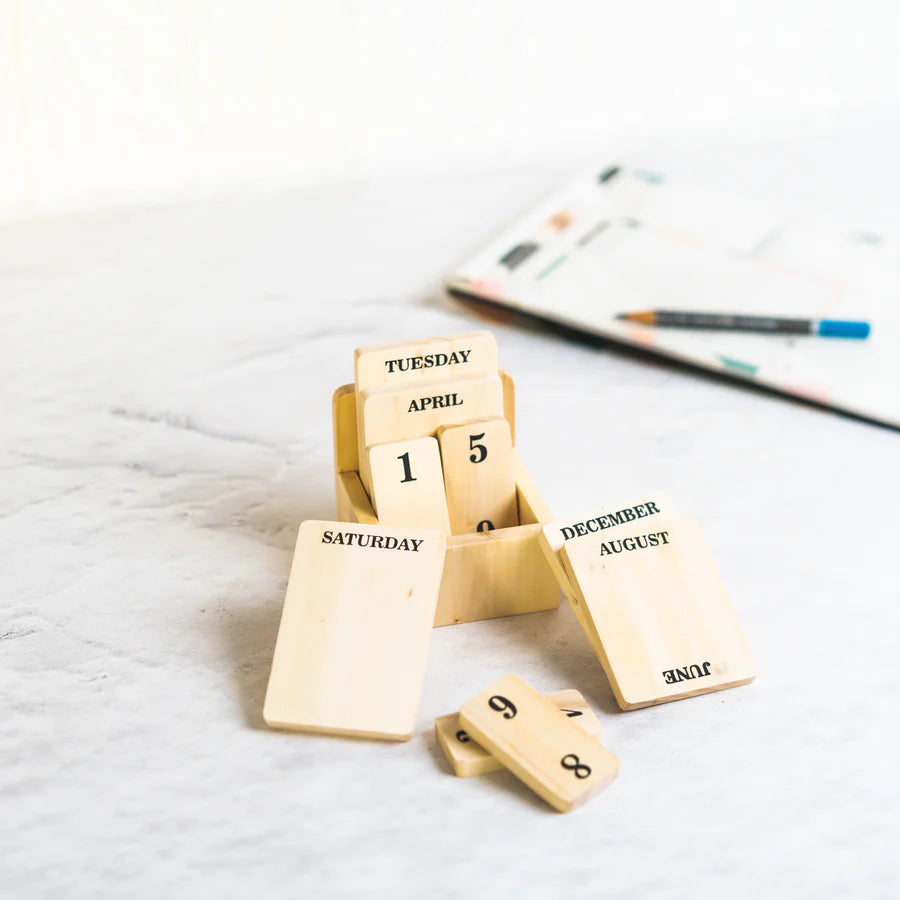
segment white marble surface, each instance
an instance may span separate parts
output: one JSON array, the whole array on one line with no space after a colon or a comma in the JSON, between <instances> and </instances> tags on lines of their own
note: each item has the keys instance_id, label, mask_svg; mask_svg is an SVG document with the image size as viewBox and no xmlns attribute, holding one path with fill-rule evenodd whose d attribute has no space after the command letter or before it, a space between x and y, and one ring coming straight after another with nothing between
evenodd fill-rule
<instances>
[{"instance_id":1,"label":"white marble surface","mask_svg":"<svg viewBox=\"0 0 900 900\"><path fill-rule=\"evenodd\" d=\"M261 709L296 529L301 519L333 515L329 394L352 376L352 350L365 343L470 329L471 318L428 297L452 264L564 173L526 170L475 178L374 182L331 189L182 197L155 208L5 225L0 234L0 312L3 326L0 514L3 598L0 632L0 894L11 897L701 896L888 896L897 894L898 780L896 769L900 575L897 568L900 434L615 352L595 351L514 327L496 327L502 363L517 379L519 450L552 508L561 513L654 486L702 522L760 665L752 686L623 714L569 609L435 631L415 738L402 745L279 734L264 729ZM451 777L431 734L432 720L509 670L544 690L578 687L602 717L606 743L623 762L618 782L595 801L568 817L554 813L506 774L466 781ZM826 183L828 156L751 147L740 153L672 158L715 184L746 163L750 184L815 199ZM831 207L893 215L898 185L869 174L865 196L842 180ZM863 149L831 142L832 162L864 162ZM897 143L875 151L895 159Z\"/></svg>"}]
</instances>

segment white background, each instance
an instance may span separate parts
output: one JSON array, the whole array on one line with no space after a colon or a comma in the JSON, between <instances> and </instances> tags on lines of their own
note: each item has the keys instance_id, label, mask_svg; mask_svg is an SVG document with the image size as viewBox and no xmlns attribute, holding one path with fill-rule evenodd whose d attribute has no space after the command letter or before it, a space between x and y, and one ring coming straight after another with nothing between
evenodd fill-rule
<instances>
[{"instance_id":1,"label":"white background","mask_svg":"<svg viewBox=\"0 0 900 900\"><path fill-rule=\"evenodd\" d=\"M895 107L900 93L900 6L887 0L759 0L749 3L714 0L570 0L396 0L352 0L221 2L217 0L0 0L0 215L153 196L155 192L267 179L340 180L384 171L457 170L549 158L567 159L626 136L665 142L689 133L715 141L739 135L791 136L828 127L838 117L864 115L874 119Z\"/></svg>"},{"instance_id":2,"label":"white background","mask_svg":"<svg viewBox=\"0 0 900 900\"><path fill-rule=\"evenodd\" d=\"M350 379L355 346L473 329L480 321L433 298L441 277L602 145L630 142L661 170L827 212L849 227L900 229L895 6L887 4L373 4L267 5L3 2L2 186L0 279L0 896L14 898L574 897L897 897L900 794L897 772L900 599L896 514L900 504L900 436L895 432L614 350L595 350L507 324L495 324L502 364L517 381L517 447L551 509L563 515L655 488L700 521L760 667L750 686L630 713L618 712L604 674L566 604L555 611L434 630L414 739L402 746L270 732L260 715L298 523L333 516L330 391ZM573 815L556 814L508 775L454 779L432 737L432 722L509 670L545 691L577 687L600 716L605 742L623 763L617 783Z\"/></svg>"}]
</instances>

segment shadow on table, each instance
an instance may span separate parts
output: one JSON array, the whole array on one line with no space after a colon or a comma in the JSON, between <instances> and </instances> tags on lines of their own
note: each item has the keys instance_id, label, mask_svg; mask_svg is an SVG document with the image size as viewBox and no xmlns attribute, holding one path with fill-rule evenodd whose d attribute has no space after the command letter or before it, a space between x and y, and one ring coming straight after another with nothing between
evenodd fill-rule
<instances>
[{"instance_id":1,"label":"shadow on table","mask_svg":"<svg viewBox=\"0 0 900 900\"><path fill-rule=\"evenodd\" d=\"M275 560L270 556L260 565L271 569L277 564L279 583L263 597L230 597L223 619L218 624L223 654L223 663L231 678L234 692L247 726L254 729L267 729L262 715L265 696L293 553L293 540L290 552ZM330 500L295 512L297 525L307 519L334 519L334 511ZM273 505L273 516L280 522L283 516L282 504L276 501ZM256 518L265 515L258 504L255 510Z\"/></svg>"}]
</instances>

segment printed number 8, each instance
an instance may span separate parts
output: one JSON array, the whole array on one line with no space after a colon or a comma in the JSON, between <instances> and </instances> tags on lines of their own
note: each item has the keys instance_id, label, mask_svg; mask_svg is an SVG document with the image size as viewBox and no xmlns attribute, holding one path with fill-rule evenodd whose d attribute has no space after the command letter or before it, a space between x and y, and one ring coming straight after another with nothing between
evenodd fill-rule
<instances>
[{"instance_id":1,"label":"printed number 8","mask_svg":"<svg viewBox=\"0 0 900 900\"><path fill-rule=\"evenodd\" d=\"M472 463L480 463L487 457L487 448L482 444L475 443L475 442L484 438L486 433L480 433L482 434L471 435L469 436L470 444L470 450L477 451L479 453L472 453L469 458Z\"/></svg>"},{"instance_id":2,"label":"printed number 8","mask_svg":"<svg viewBox=\"0 0 900 900\"><path fill-rule=\"evenodd\" d=\"M578 779L583 779L589 777L592 771L588 765L582 763L577 755L573 754L567 754L561 760L561 764L564 769L572 771Z\"/></svg>"},{"instance_id":3,"label":"printed number 8","mask_svg":"<svg viewBox=\"0 0 900 900\"><path fill-rule=\"evenodd\" d=\"M491 709L502 713L504 719L511 719L516 716L517 711L516 707L511 701L504 697L499 695L495 695L489 698L488 703Z\"/></svg>"}]
</instances>

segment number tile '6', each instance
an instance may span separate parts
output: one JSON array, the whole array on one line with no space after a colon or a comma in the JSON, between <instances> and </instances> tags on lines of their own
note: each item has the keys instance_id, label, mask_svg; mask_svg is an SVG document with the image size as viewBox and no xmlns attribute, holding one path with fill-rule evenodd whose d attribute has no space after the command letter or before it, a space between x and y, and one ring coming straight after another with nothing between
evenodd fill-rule
<instances>
[{"instance_id":1,"label":"number tile '6'","mask_svg":"<svg viewBox=\"0 0 900 900\"><path fill-rule=\"evenodd\" d=\"M497 681L461 707L458 726L515 775L557 810L567 812L581 805L612 783L618 773L619 761L596 737L589 734L548 700L515 675L507 675Z\"/></svg>"}]
</instances>

